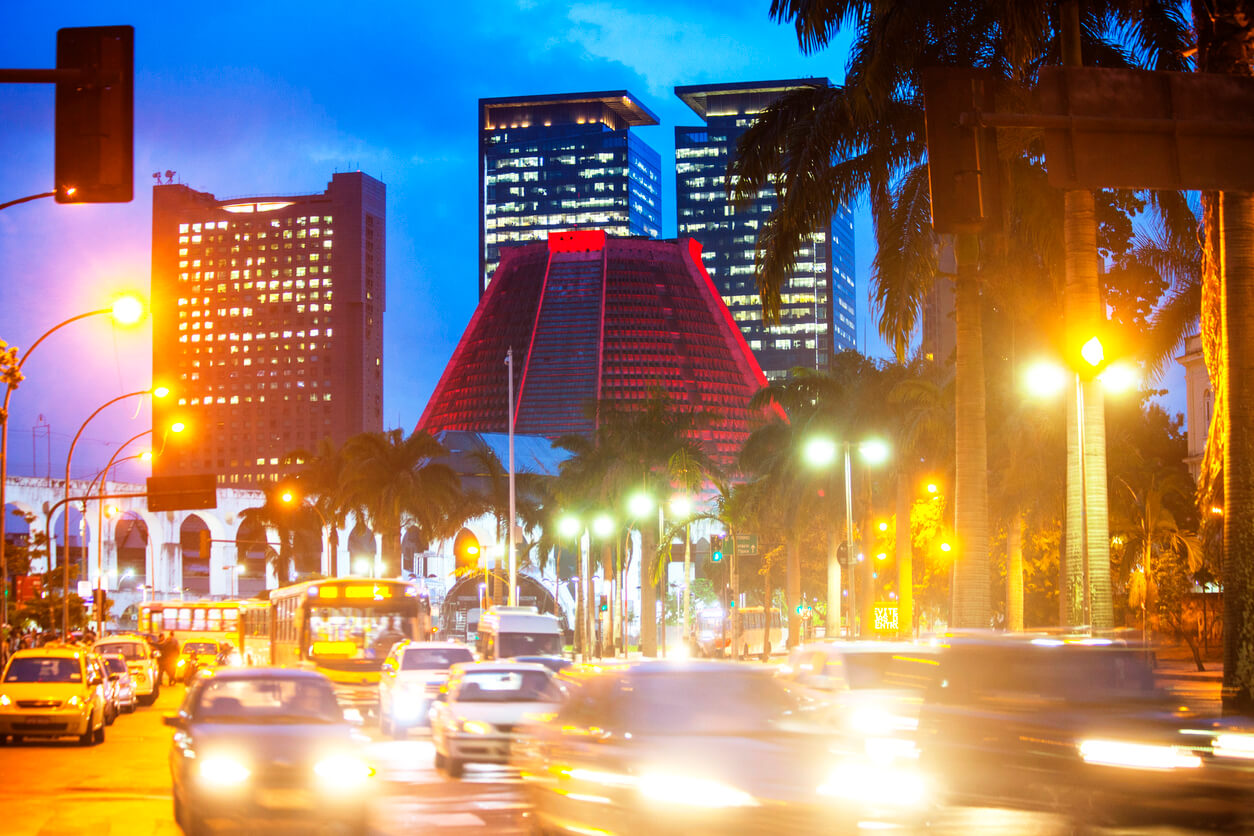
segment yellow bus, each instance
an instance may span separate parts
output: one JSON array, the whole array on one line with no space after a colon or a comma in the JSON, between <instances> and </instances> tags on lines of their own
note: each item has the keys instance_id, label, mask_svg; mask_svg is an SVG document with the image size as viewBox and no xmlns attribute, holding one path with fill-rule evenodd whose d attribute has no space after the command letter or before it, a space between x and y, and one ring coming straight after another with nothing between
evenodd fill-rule
<instances>
[{"instance_id":1,"label":"yellow bus","mask_svg":"<svg viewBox=\"0 0 1254 836\"><path fill-rule=\"evenodd\" d=\"M389 579L338 578L309 581L277 589L270 592L270 663L318 670L333 681L341 707L358 709L364 716L376 710L380 669L393 644L404 639L421 640L431 637L431 607L425 590L417 584Z\"/></svg>"},{"instance_id":2,"label":"yellow bus","mask_svg":"<svg viewBox=\"0 0 1254 836\"><path fill-rule=\"evenodd\" d=\"M243 604L239 601L153 601L140 604L138 624L139 632L152 634L173 633L181 648L185 641L209 641L226 642L236 649L240 648L240 616Z\"/></svg>"}]
</instances>

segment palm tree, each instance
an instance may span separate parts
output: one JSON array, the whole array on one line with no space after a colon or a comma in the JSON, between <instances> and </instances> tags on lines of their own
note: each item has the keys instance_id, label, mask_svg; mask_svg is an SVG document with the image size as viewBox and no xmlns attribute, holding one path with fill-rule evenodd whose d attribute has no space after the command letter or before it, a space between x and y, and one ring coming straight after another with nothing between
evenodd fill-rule
<instances>
[{"instance_id":1,"label":"palm tree","mask_svg":"<svg viewBox=\"0 0 1254 836\"><path fill-rule=\"evenodd\" d=\"M412 522L427 539L435 539L446 525L451 509L457 507L461 494L458 478L449 465L436 460L448 454L447 449L426 432L419 430L407 437L398 429L377 433L362 433L349 439L343 447L347 465L342 485L344 506L362 510L372 530L382 537L383 575L399 576L401 569L401 542L403 523Z\"/></svg>"},{"instance_id":2,"label":"palm tree","mask_svg":"<svg viewBox=\"0 0 1254 836\"><path fill-rule=\"evenodd\" d=\"M824 48L843 26L857 30L843 88L808 88L791 93L774 103L742 138L728 176L729 188L741 202L751 200L764 188L772 187L779 202L758 240L758 287L768 322L778 310L779 290L805 237L828 224L837 206L867 194L879 241L908 240L910 236L880 231L896 219L894 209L915 204L907 196L920 180L910 172L924 159L920 72L928 66L979 66L1018 80L1029 79L1049 56L1059 54L1059 7L1051 0L1034 2L931 3L914 6L909 14L888 0L846 0L822 4L803 0L773 0L770 13L777 21L793 23L803 52ZM957 235L956 317L957 321L955 502L959 554L956 622L962 627L987 624L988 541L984 375L980 308L982 251L994 249L991 239ZM1174 4L1119 2L1089 2L1078 20L1085 52L1106 65L1125 65L1133 60L1151 61L1160 69L1179 58L1184 29ZM1087 248L1074 264L1084 303L1096 285L1095 248ZM1067 237L1086 243L1092 235L1092 217L1077 194ZM1128 50L1101 36L1113 28L1132 42ZM910 312L910 305L900 303L890 310Z\"/></svg>"},{"instance_id":3,"label":"palm tree","mask_svg":"<svg viewBox=\"0 0 1254 836\"><path fill-rule=\"evenodd\" d=\"M286 489L282 482L269 482L261 484L264 501L261 506L244 509L240 514L241 527L257 527L263 532L270 528L276 529L279 539L279 550L266 549L280 586L292 580L291 572L295 570L297 576L307 576L315 573L321 568L308 558L310 554L317 554L321 551L312 550L312 543L301 542L301 535L319 527L312 508L302 503L295 506L283 500L282 496Z\"/></svg>"},{"instance_id":4,"label":"palm tree","mask_svg":"<svg viewBox=\"0 0 1254 836\"><path fill-rule=\"evenodd\" d=\"M339 530L345 527L349 508L343 501L343 483L346 471L346 462L343 449L328 438L323 438L314 451L300 449L288 454L287 459L300 467L294 478L302 494L311 498L320 518L319 522L326 525L331 572L335 574L337 570L336 562L339 554Z\"/></svg>"}]
</instances>

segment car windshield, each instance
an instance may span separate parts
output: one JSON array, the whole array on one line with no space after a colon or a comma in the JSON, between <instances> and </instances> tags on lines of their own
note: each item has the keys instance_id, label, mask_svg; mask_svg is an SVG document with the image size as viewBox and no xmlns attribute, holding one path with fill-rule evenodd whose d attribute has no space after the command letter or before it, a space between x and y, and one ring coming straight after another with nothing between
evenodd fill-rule
<instances>
[{"instance_id":1,"label":"car windshield","mask_svg":"<svg viewBox=\"0 0 1254 836\"><path fill-rule=\"evenodd\" d=\"M98 643L94 648L100 653L117 653L129 660L141 660L147 658L149 652L146 646L139 642L108 642L106 643Z\"/></svg>"},{"instance_id":2,"label":"car windshield","mask_svg":"<svg viewBox=\"0 0 1254 836\"><path fill-rule=\"evenodd\" d=\"M755 673L680 671L646 674L630 678L619 691L622 714L633 730L651 734L716 734L773 731L777 723L798 711L798 701L775 678Z\"/></svg>"},{"instance_id":3,"label":"car windshield","mask_svg":"<svg viewBox=\"0 0 1254 836\"><path fill-rule=\"evenodd\" d=\"M447 648L413 648L405 651L401 665L401 670L446 670L453 664L473 661L473 655L469 649L457 647Z\"/></svg>"},{"instance_id":4,"label":"car windshield","mask_svg":"<svg viewBox=\"0 0 1254 836\"><path fill-rule=\"evenodd\" d=\"M561 637L555 634L537 633L501 633L498 637L498 655L504 658L510 658L525 655L556 655L561 653L562 649Z\"/></svg>"},{"instance_id":5,"label":"car windshield","mask_svg":"<svg viewBox=\"0 0 1254 836\"><path fill-rule=\"evenodd\" d=\"M107 668L110 673L114 673L125 674L128 669L124 659L117 657L105 657L105 663Z\"/></svg>"},{"instance_id":6,"label":"car windshield","mask_svg":"<svg viewBox=\"0 0 1254 836\"><path fill-rule=\"evenodd\" d=\"M331 687L320 681L268 678L244 679L217 679L208 681L200 692L198 702L192 713L193 721L199 723L233 723L260 724L290 722L295 723L341 723L343 718Z\"/></svg>"},{"instance_id":7,"label":"car windshield","mask_svg":"<svg viewBox=\"0 0 1254 836\"><path fill-rule=\"evenodd\" d=\"M466 673L462 678L455 697L456 702L478 703L495 702L557 702L560 698L559 691L548 672L528 670L495 670Z\"/></svg>"},{"instance_id":8,"label":"car windshield","mask_svg":"<svg viewBox=\"0 0 1254 836\"><path fill-rule=\"evenodd\" d=\"M202 655L204 654L215 655L219 652L217 644L212 642L186 642L183 647L184 653L191 655Z\"/></svg>"},{"instance_id":9,"label":"car windshield","mask_svg":"<svg viewBox=\"0 0 1254 836\"><path fill-rule=\"evenodd\" d=\"M82 683L82 673L80 660L74 658L54 657L24 657L12 659L3 681L10 683Z\"/></svg>"}]
</instances>

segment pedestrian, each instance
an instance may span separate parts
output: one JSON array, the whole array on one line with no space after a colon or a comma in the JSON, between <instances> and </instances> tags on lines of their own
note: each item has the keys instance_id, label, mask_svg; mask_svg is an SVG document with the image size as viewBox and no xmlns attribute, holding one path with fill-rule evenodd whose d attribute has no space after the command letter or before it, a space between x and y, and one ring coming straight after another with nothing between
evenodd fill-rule
<instances>
[{"instance_id":1,"label":"pedestrian","mask_svg":"<svg viewBox=\"0 0 1254 836\"><path fill-rule=\"evenodd\" d=\"M166 680L166 684L171 685L175 684L178 652L178 643L172 632L168 635L162 632L159 643L161 671Z\"/></svg>"}]
</instances>

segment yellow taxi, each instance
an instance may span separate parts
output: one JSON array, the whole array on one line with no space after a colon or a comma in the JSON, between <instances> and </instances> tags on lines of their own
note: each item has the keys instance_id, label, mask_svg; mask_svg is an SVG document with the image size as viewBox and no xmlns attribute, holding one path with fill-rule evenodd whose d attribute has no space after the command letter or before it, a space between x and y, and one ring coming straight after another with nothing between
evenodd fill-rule
<instances>
[{"instance_id":1,"label":"yellow taxi","mask_svg":"<svg viewBox=\"0 0 1254 836\"><path fill-rule=\"evenodd\" d=\"M108 678L96 654L81 648L61 646L46 646L17 651L10 659L0 680L0 743L29 737L77 737L82 745L103 743L105 736Z\"/></svg>"}]
</instances>

